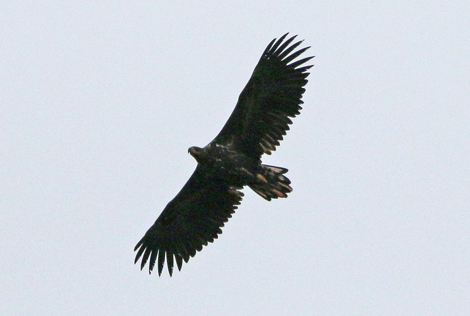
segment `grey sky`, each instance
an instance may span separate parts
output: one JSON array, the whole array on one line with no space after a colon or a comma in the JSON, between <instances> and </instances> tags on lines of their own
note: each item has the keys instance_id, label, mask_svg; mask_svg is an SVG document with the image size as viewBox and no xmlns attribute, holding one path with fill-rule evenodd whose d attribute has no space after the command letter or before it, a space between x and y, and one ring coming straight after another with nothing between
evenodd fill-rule
<instances>
[{"instance_id":1,"label":"grey sky","mask_svg":"<svg viewBox=\"0 0 470 316\"><path fill-rule=\"evenodd\" d=\"M0 256L0 315L470 315L470 6L469 1L398 1L385 3L366 1L227 1L219 5L179 1L164 5L149 1L132 2L48 1L3 1L0 5ZM288 199L267 202L246 188L243 203L217 239L170 277L165 270L161 278L133 265L133 247L190 176L197 163L187 152L188 146L204 146L218 133L234 108L238 96L267 44L287 31L300 36L316 57L304 98L304 109L278 150L263 162L288 168L294 191Z\"/></svg>"}]
</instances>

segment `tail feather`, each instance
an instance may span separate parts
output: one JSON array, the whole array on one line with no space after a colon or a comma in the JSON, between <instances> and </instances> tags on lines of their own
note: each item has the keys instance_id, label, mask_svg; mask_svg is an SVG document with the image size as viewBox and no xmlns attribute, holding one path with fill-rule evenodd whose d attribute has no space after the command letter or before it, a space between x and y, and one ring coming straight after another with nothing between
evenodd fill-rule
<instances>
[{"instance_id":1,"label":"tail feather","mask_svg":"<svg viewBox=\"0 0 470 316\"><path fill-rule=\"evenodd\" d=\"M265 199L269 201L272 199L283 198L287 198L287 193L291 193L292 189L289 184L292 182L283 174L288 173L288 169L284 168L266 165L261 165L262 167L261 171L257 174L255 183L249 185L252 190Z\"/></svg>"}]
</instances>

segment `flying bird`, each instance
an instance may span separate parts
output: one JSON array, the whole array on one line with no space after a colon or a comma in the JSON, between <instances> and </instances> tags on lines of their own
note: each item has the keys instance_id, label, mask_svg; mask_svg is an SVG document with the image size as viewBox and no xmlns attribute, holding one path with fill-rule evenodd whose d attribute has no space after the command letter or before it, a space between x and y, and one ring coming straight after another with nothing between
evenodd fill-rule
<instances>
[{"instance_id":1,"label":"flying bird","mask_svg":"<svg viewBox=\"0 0 470 316\"><path fill-rule=\"evenodd\" d=\"M174 262L181 271L183 261L187 263L194 256L222 233L221 229L241 203L243 194L240 190L246 186L268 201L279 198L286 198L288 193L292 191L291 182L285 175L288 169L262 164L261 159L263 154L271 154L279 144L292 122L290 118L300 114L302 97L311 65L303 65L314 56L295 60L310 47L295 50L303 41L294 42L296 35L286 39L287 33L278 39L272 40L264 51L250 79L240 95L234 111L218 135L205 147L190 147L188 151L197 161L197 167L185 185L172 201L168 203L161 214L135 247L136 254L135 263L141 258L141 270L149 262L149 274L158 264L158 274L161 275L166 260L170 277L173 272Z\"/></svg>"}]
</instances>

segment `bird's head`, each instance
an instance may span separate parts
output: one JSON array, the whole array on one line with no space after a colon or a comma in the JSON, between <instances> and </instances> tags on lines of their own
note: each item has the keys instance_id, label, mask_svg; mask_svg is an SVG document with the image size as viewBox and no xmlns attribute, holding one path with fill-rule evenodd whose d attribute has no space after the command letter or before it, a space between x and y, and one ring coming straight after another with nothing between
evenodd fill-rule
<instances>
[{"instance_id":1,"label":"bird's head","mask_svg":"<svg viewBox=\"0 0 470 316\"><path fill-rule=\"evenodd\" d=\"M194 146L193 146L188 149L188 153L190 153L198 162L201 157L202 153L202 148Z\"/></svg>"}]
</instances>

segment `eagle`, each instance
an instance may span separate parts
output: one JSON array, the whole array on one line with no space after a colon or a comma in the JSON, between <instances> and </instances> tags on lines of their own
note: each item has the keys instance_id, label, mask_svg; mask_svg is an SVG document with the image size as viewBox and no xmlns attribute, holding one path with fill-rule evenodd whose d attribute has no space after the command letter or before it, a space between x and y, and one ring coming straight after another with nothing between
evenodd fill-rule
<instances>
[{"instance_id":1,"label":"eagle","mask_svg":"<svg viewBox=\"0 0 470 316\"><path fill-rule=\"evenodd\" d=\"M271 154L279 144L292 122L291 119L300 114L302 98L311 66L304 64L315 56L296 59L311 47L296 49L303 41L293 43L297 35L287 38L288 33L277 39L273 39L265 49L248 82L239 97L235 109L218 135L205 147L190 147L188 151L197 161L197 167L187 182L173 200L168 203L161 214L134 248L136 252L134 264L141 258L141 270L149 262L149 274L157 264L160 277L166 261L170 276L172 276L175 261L179 271L183 264L215 239L222 233L221 229L239 206L244 195L240 190L246 185L266 200L285 198L292 191L291 182L285 175L289 169L262 164L261 159L263 154Z\"/></svg>"}]
</instances>

